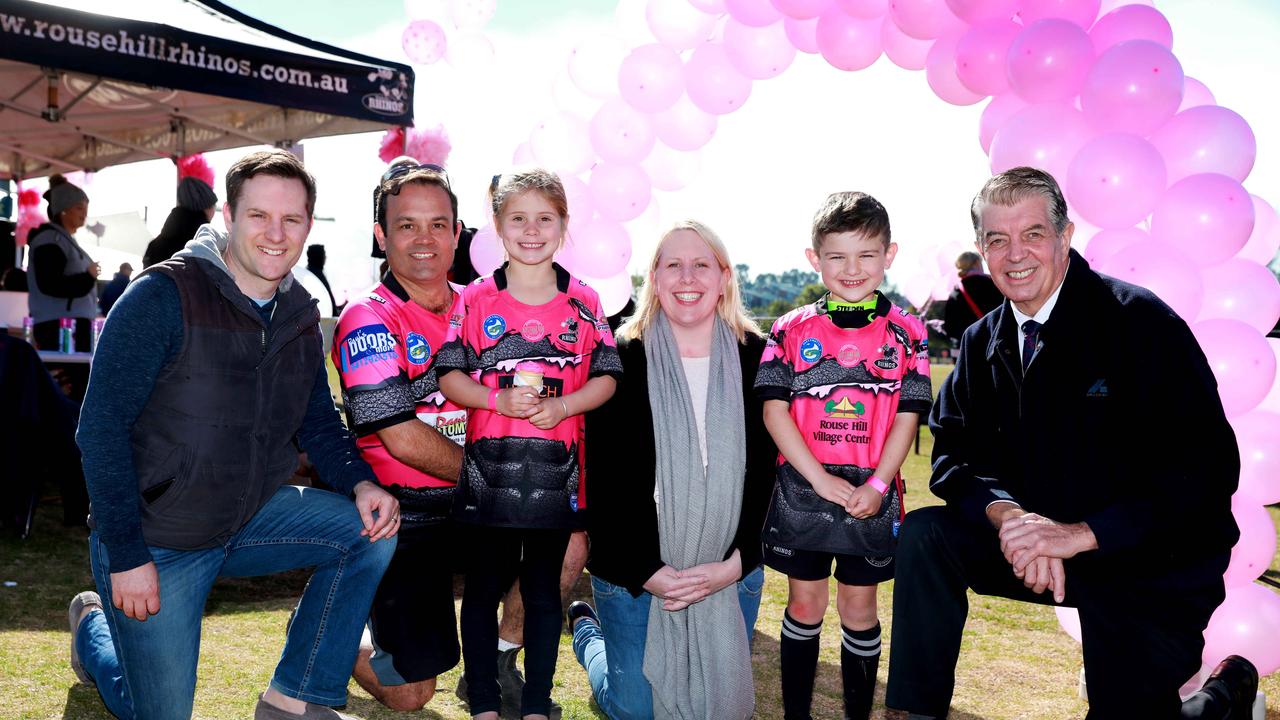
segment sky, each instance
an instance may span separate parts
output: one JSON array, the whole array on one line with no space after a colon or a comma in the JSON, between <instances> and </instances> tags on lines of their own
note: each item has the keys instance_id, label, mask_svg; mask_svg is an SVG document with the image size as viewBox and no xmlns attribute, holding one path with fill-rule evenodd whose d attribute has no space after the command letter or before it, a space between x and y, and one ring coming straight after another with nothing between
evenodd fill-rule
<instances>
[{"instance_id":1,"label":"sky","mask_svg":"<svg viewBox=\"0 0 1280 720\"><path fill-rule=\"evenodd\" d=\"M778 78L755 82L750 99L735 113L721 117L715 137L689 160L700 169L684 190L658 193L647 214L627 225L634 239L630 269L642 269L664 227L685 216L703 220L726 240L733 262L750 264L753 274L803 266L811 216L828 192L860 189L875 196L888 208L900 253L887 278L899 283L916 276L942 277L958 252L973 241L967 204L991 171L977 138L978 120L986 101L967 107L951 106L933 96L922 73L902 70L883 57L867 70L847 74L829 67L820 56L798 53L794 64ZM566 76L569 52L587 39L614 34L633 46L645 38L642 0L538 0L498 0L496 16L482 29L496 50L492 62L455 67L445 62L417 67L415 114L420 127L443 124L454 146L447 165L461 201L460 215L470 226L484 224L483 195L491 175L512 168L514 152L538 122L560 109L584 110L593 106ZM1245 188L1280 207L1280 97L1271 87L1280 70L1280 3L1273 0L1155 0L1173 27L1174 49L1187 75L1205 82L1221 104L1242 114L1257 135L1258 157ZM379 134L306 141L306 160L321 187L316 216L333 219L317 223L311 240L328 246L330 279L340 286L358 288L372 278L367 256L370 220L369 192L383 166L376 157ZM390 60L406 61L398 39L408 20L406 8L428 0L311 1L305 13L286 0L228 0L236 9L297 33ZM146 208L148 226L157 231L172 203L172 168L162 161L106 170L94 176L92 192L94 215ZM239 150L208 155L219 174L244 151Z\"/></svg>"}]
</instances>

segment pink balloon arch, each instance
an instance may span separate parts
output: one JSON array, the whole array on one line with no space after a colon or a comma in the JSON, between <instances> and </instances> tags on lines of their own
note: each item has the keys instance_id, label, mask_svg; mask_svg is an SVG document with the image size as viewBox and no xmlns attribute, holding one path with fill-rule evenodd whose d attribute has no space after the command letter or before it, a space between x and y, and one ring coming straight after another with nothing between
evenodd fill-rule
<instances>
[{"instance_id":1,"label":"pink balloon arch","mask_svg":"<svg viewBox=\"0 0 1280 720\"><path fill-rule=\"evenodd\" d=\"M1280 396L1275 381L1280 344L1263 337L1280 316L1280 285L1265 266L1280 248L1280 222L1272 205L1243 188L1255 159L1256 139L1245 118L1217 104L1206 85L1186 75L1172 48L1171 24L1148 0L648 0L632 22L646 22L648 41L623 48L593 37L576 49L565 70L568 80L598 105L592 115L564 109L538 123L514 156L558 170L569 186L573 237L561 256L576 272L603 286L606 311L616 312L628 298L626 260L631 252L627 224L649 209L655 191L679 190L697 170L697 153L715 136L719 116L739 111L750 100L754 83L781 76L799 53L819 54L836 69L865 69L883 56L905 70L925 70L925 80L940 100L965 106L988 100L977 133L994 172L1026 164L1050 170L1063 186L1077 224L1076 245L1103 272L1150 287L1190 324L1214 370L1226 412L1236 429L1244 466L1233 508L1243 533L1227 573L1228 595L1206 632L1206 666L1233 652L1247 653L1265 674L1280 668L1280 596L1255 583L1275 552L1276 530L1262 503L1280 501ZM913 302L946 295L951 248L938 247L939 267L899 282ZM489 227L472 244L476 269L489 271L501 260ZM427 55L438 51L434 29L420 24L408 42Z\"/></svg>"}]
</instances>

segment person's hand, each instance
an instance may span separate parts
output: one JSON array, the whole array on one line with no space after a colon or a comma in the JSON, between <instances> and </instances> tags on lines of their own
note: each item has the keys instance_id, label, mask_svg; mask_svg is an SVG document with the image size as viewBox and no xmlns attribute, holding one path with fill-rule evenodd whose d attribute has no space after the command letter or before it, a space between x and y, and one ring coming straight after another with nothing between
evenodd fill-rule
<instances>
[{"instance_id":1,"label":"person's hand","mask_svg":"<svg viewBox=\"0 0 1280 720\"><path fill-rule=\"evenodd\" d=\"M125 571L110 574L112 590L112 604L124 612L126 616L143 622L151 615L157 614L160 610L160 603L158 575L154 561Z\"/></svg>"},{"instance_id":2,"label":"person's hand","mask_svg":"<svg viewBox=\"0 0 1280 720\"><path fill-rule=\"evenodd\" d=\"M704 587L708 581L708 577L704 574L691 572L692 569L681 572L668 565L664 565L650 577L643 587L647 591L663 600L664 609L672 611L683 609L693 602L690 598L696 597L701 593L705 597Z\"/></svg>"},{"instance_id":3,"label":"person's hand","mask_svg":"<svg viewBox=\"0 0 1280 720\"><path fill-rule=\"evenodd\" d=\"M99 262L94 262L89 265L86 271L88 273L95 279L99 277L101 269Z\"/></svg>"},{"instance_id":4,"label":"person's hand","mask_svg":"<svg viewBox=\"0 0 1280 720\"><path fill-rule=\"evenodd\" d=\"M737 550L726 560L701 564L675 573L680 576L706 577L706 582L693 587L691 591L680 599L666 599L663 603L663 609L669 611L677 611L703 600L707 597L737 582L742 574L740 554Z\"/></svg>"},{"instance_id":5,"label":"person's hand","mask_svg":"<svg viewBox=\"0 0 1280 720\"><path fill-rule=\"evenodd\" d=\"M819 496L828 501L844 507L848 502L854 488L846 481L829 473L823 472L822 476L811 482L812 487Z\"/></svg>"},{"instance_id":6,"label":"person's hand","mask_svg":"<svg viewBox=\"0 0 1280 720\"><path fill-rule=\"evenodd\" d=\"M538 406L535 412L527 419L536 427L543 430L549 430L555 427L569 416L567 404L564 398L548 398Z\"/></svg>"},{"instance_id":7,"label":"person's hand","mask_svg":"<svg viewBox=\"0 0 1280 720\"><path fill-rule=\"evenodd\" d=\"M364 525L360 535L369 537L371 542L394 536L400 527L400 514L398 500L375 483L367 480L357 484L354 490L355 504Z\"/></svg>"},{"instance_id":8,"label":"person's hand","mask_svg":"<svg viewBox=\"0 0 1280 720\"><path fill-rule=\"evenodd\" d=\"M523 387L512 387L500 390L494 403L500 415L516 418L527 418L536 412L541 401L535 389Z\"/></svg>"},{"instance_id":9,"label":"person's hand","mask_svg":"<svg viewBox=\"0 0 1280 720\"><path fill-rule=\"evenodd\" d=\"M1052 592L1055 602L1062 603L1065 598L1065 566L1062 559L1058 558L1040 556L1030 561L1020 570L1015 567L1014 574L1021 579L1026 587L1038 594L1048 590Z\"/></svg>"},{"instance_id":10,"label":"person's hand","mask_svg":"<svg viewBox=\"0 0 1280 720\"><path fill-rule=\"evenodd\" d=\"M1084 523L1063 524L1035 513L1025 513L1008 518L1000 525L999 532L1001 551L1017 571L1022 569L1033 559L1041 556L1062 559L1070 558L1081 552L1097 548L1096 540L1091 529Z\"/></svg>"},{"instance_id":11,"label":"person's hand","mask_svg":"<svg viewBox=\"0 0 1280 720\"><path fill-rule=\"evenodd\" d=\"M883 493L871 486L865 484L853 490L845 506L846 511L853 517L859 519L871 518L879 512L883 499Z\"/></svg>"}]
</instances>

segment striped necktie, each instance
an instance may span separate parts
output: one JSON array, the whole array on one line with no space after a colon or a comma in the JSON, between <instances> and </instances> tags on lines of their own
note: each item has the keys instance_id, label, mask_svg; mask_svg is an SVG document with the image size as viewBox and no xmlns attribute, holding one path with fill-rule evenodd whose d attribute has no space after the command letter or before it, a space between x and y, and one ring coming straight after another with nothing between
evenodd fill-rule
<instances>
[{"instance_id":1,"label":"striped necktie","mask_svg":"<svg viewBox=\"0 0 1280 720\"><path fill-rule=\"evenodd\" d=\"M1042 325L1034 320L1028 320L1022 324L1021 328L1025 336L1022 347L1022 363L1024 374L1029 366L1036 351L1038 340L1038 333Z\"/></svg>"}]
</instances>

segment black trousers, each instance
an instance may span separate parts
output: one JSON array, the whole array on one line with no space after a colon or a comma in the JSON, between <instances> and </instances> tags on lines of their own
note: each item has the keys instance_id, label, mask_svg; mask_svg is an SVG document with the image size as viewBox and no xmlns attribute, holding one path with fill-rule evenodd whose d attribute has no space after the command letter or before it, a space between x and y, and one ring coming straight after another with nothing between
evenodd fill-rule
<instances>
[{"instance_id":1,"label":"black trousers","mask_svg":"<svg viewBox=\"0 0 1280 720\"><path fill-rule=\"evenodd\" d=\"M469 525L464 527L463 536L467 539L465 585L461 613L462 648L471 715L500 710L501 698L497 677L497 654L498 628L496 613L500 601L518 577L525 614L524 635L525 645L524 660L525 678L521 714L549 714L552 682L557 660L562 618L559 578L571 531L566 529L524 529Z\"/></svg>"},{"instance_id":2,"label":"black trousers","mask_svg":"<svg viewBox=\"0 0 1280 720\"><path fill-rule=\"evenodd\" d=\"M1090 720L1183 717L1178 689L1200 668L1204 629L1225 594L1221 576L1230 557L1225 554L1170 571L1144 574L1134 559L1113 563L1093 553L1066 562L1066 606L1079 608ZM886 706L937 717L946 717L954 687L955 670L968 609L967 592L1051 605L1051 593L1035 594L1021 583L1000 551L996 532L988 525L977 525L946 507L928 507L908 513L900 532L894 593L892 635Z\"/></svg>"}]
</instances>

